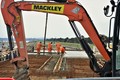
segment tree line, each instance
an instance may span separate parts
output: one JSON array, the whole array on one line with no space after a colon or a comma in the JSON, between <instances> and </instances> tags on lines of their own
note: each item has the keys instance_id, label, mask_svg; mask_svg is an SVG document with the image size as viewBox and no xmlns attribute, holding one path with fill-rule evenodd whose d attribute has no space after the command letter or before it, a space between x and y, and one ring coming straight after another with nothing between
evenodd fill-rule
<instances>
[{"instance_id":1,"label":"tree line","mask_svg":"<svg viewBox=\"0 0 120 80\"><path fill-rule=\"evenodd\" d=\"M49 41L56 42L56 41L60 42L64 42L75 43L79 43L79 41L76 37L72 38L67 37L65 38L51 38L46 40ZM108 43L110 39L111 42L112 38L111 36L110 38L104 35L100 35L100 39L105 43ZM84 40L91 44L92 44L92 42L90 38L88 37L86 38L84 38Z\"/></svg>"}]
</instances>

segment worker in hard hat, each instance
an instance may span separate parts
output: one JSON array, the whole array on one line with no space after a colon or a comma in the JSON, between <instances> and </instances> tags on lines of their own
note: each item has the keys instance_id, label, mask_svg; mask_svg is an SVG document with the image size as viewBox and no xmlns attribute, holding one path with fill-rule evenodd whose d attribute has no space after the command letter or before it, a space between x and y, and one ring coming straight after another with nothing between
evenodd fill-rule
<instances>
[{"instance_id":1,"label":"worker in hard hat","mask_svg":"<svg viewBox=\"0 0 120 80\"><path fill-rule=\"evenodd\" d=\"M40 51L42 46L42 43L41 42L37 42L36 46L37 54L38 55L40 55Z\"/></svg>"},{"instance_id":2,"label":"worker in hard hat","mask_svg":"<svg viewBox=\"0 0 120 80\"><path fill-rule=\"evenodd\" d=\"M62 46L60 48L61 55L62 57L65 53L65 50L66 48Z\"/></svg>"},{"instance_id":3,"label":"worker in hard hat","mask_svg":"<svg viewBox=\"0 0 120 80\"><path fill-rule=\"evenodd\" d=\"M49 42L48 45L48 52L51 53L52 51L52 42Z\"/></svg>"},{"instance_id":4,"label":"worker in hard hat","mask_svg":"<svg viewBox=\"0 0 120 80\"><path fill-rule=\"evenodd\" d=\"M60 49L61 45L58 41L56 44L56 50L58 54L60 53Z\"/></svg>"}]
</instances>

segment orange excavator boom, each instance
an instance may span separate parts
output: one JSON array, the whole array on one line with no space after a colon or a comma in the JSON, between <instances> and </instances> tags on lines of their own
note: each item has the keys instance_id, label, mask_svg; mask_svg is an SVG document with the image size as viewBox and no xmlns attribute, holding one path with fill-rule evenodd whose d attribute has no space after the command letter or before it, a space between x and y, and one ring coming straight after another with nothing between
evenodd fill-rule
<instances>
[{"instance_id":1,"label":"orange excavator boom","mask_svg":"<svg viewBox=\"0 0 120 80\"><path fill-rule=\"evenodd\" d=\"M96 46L105 59L106 61L110 60L110 58L107 51L106 50L102 42L99 37L98 33L93 24L90 18L85 10L82 6L77 4L77 2L75 3L69 3L71 4L65 3L56 3L48 2L50 3L42 2L30 2L32 1L28 2L27 1L25 2L13 2L13 0L9 1L9 2L9 4L6 8L7 3L5 2L8 2L8 1L4 0L2 1L2 5L4 2L5 6L2 9L3 14L6 24L9 24L11 28L13 28L14 35L16 38L20 50L19 50L22 54L20 55L25 55L26 53L25 40L23 26L21 11L21 10L30 11L36 11L40 12L51 13L55 14L64 15L68 17L70 21L77 21L81 23L83 27L86 31L90 37L93 42ZM11 17L6 17L6 15L10 16ZM18 38L22 40L17 40ZM24 34L19 34L22 33ZM17 37L18 36L20 37Z\"/></svg>"},{"instance_id":2,"label":"orange excavator boom","mask_svg":"<svg viewBox=\"0 0 120 80\"><path fill-rule=\"evenodd\" d=\"M94 44L95 44L99 51L106 61L107 62L111 60L110 55L109 57L109 52L108 52L100 38L98 33L94 25L87 12L82 5L78 4L79 3L74 0L68 0L64 2L42 2L28 1L24 1L14 2L14 0L2 0L1 4L1 8L4 20L6 25L8 25L11 29L14 35L18 48L20 55L20 57L11 60L14 62L20 60L24 60L26 61L26 65L29 66L28 60L28 56L26 46L25 35L23 23L22 15L21 11L34 11L48 13L56 14L61 15L67 16L70 22L77 21L82 24L83 27L87 33ZM72 25L74 25L73 23Z\"/></svg>"}]
</instances>

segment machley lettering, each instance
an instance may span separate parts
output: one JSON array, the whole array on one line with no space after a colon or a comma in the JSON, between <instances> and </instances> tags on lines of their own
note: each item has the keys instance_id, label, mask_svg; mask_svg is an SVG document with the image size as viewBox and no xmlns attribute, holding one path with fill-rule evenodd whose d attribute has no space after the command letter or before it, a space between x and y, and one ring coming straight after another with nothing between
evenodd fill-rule
<instances>
[{"instance_id":1,"label":"machley lettering","mask_svg":"<svg viewBox=\"0 0 120 80\"><path fill-rule=\"evenodd\" d=\"M55 6L46 6L38 5L34 5L34 9L44 10L48 10L57 11L61 11L61 8L63 7Z\"/></svg>"}]
</instances>

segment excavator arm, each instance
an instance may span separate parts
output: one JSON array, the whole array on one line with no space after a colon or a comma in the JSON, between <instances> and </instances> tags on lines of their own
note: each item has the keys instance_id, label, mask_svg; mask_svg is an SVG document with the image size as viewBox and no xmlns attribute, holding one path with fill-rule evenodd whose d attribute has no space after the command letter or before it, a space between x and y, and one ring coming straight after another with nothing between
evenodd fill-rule
<instances>
[{"instance_id":1,"label":"excavator arm","mask_svg":"<svg viewBox=\"0 0 120 80\"><path fill-rule=\"evenodd\" d=\"M56 14L61 15L67 16L70 23L73 27L72 27L75 33L77 31L75 34L82 38L82 37L78 35L80 35L78 30L77 27L75 29L74 21L76 21L80 22L87 33L94 44L95 44L99 51L106 61L107 62L111 60L110 55L109 57L109 53L106 49L105 46L101 40L97 31L88 14L82 5L79 4L74 0L63 1L61 4L58 0L58 2L42 2L24 1L14 2L14 0L2 0L1 4L1 8L4 20L6 25L10 27L14 35L15 41L16 39L16 44L17 44L20 55L21 56L11 60L14 62L19 60L23 60L27 66L29 66L28 59L27 51L26 49L26 45L24 29L23 21L21 11L34 11L48 13ZM88 48L87 50L89 50ZM88 52L89 54L89 51Z\"/></svg>"}]
</instances>

